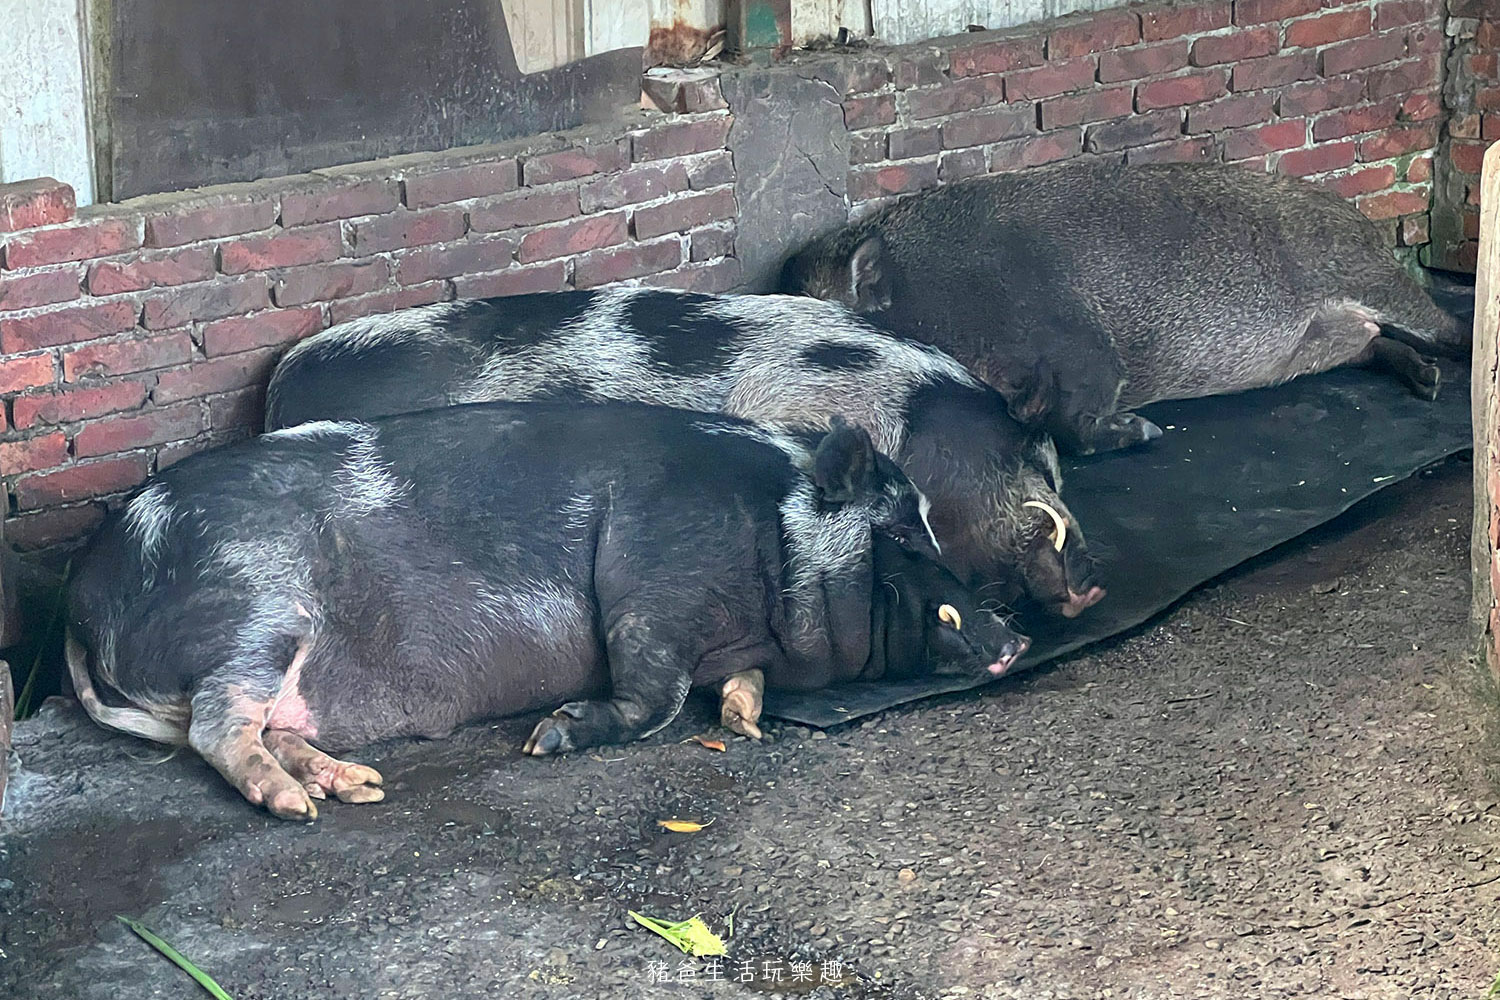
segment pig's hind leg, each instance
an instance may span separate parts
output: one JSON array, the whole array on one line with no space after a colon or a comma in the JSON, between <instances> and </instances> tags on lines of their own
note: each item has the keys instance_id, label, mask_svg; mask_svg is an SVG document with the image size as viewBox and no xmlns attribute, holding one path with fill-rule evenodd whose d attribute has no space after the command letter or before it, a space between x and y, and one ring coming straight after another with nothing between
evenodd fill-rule
<instances>
[{"instance_id":1,"label":"pig's hind leg","mask_svg":"<svg viewBox=\"0 0 1500 1000\"><path fill-rule=\"evenodd\" d=\"M345 803L364 803L381 801L384 797L382 776L372 768L339 760L310 745L304 738L292 730L268 728L261 739L274 757L291 776L300 782L313 799L324 799L331 793Z\"/></svg>"},{"instance_id":2,"label":"pig's hind leg","mask_svg":"<svg viewBox=\"0 0 1500 1000\"><path fill-rule=\"evenodd\" d=\"M1375 337L1353 363L1389 372L1403 381L1415 396L1430 401L1437 397L1441 379L1440 369L1433 359L1423 356L1410 345L1384 335Z\"/></svg>"},{"instance_id":3,"label":"pig's hind leg","mask_svg":"<svg viewBox=\"0 0 1500 1000\"><path fill-rule=\"evenodd\" d=\"M691 664L675 644L664 640L661 629L638 615L624 614L608 631L606 643L613 696L607 701L583 701L567 703L537 725L522 749L525 753L539 756L606 744L620 744L644 738L667 726L680 712L691 685Z\"/></svg>"},{"instance_id":4,"label":"pig's hind leg","mask_svg":"<svg viewBox=\"0 0 1500 1000\"><path fill-rule=\"evenodd\" d=\"M764 735L757 725L763 710L763 697L765 688L764 673L757 668L736 673L725 679L720 689L721 709L721 725L735 732L758 740Z\"/></svg>"}]
</instances>

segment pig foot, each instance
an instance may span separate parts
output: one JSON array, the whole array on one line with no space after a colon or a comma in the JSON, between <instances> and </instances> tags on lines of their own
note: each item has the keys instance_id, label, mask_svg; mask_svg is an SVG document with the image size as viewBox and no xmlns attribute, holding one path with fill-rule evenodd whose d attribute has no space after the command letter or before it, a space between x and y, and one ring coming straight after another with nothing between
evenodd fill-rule
<instances>
[{"instance_id":1,"label":"pig foot","mask_svg":"<svg viewBox=\"0 0 1500 1000\"><path fill-rule=\"evenodd\" d=\"M308 792L301 783L279 765L274 756L251 727L240 727L210 746L199 746L193 739L195 726L190 729L189 739L202 756L252 804L263 805L274 815L282 819L309 820L317 819L317 810Z\"/></svg>"},{"instance_id":2,"label":"pig foot","mask_svg":"<svg viewBox=\"0 0 1500 1000\"><path fill-rule=\"evenodd\" d=\"M1158 425L1133 413L1123 412L1111 414L1078 427L1070 428L1064 439L1069 450L1078 455L1085 455L1120 450L1148 443L1161 437L1163 432Z\"/></svg>"},{"instance_id":3,"label":"pig foot","mask_svg":"<svg viewBox=\"0 0 1500 1000\"><path fill-rule=\"evenodd\" d=\"M762 700L765 686L763 672L757 668L737 673L726 679L721 688L721 725L737 733L759 740L763 735L757 724L762 712Z\"/></svg>"},{"instance_id":4,"label":"pig foot","mask_svg":"<svg viewBox=\"0 0 1500 1000\"><path fill-rule=\"evenodd\" d=\"M1420 354L1411 346L1389 337L1376 336L1354 362L1371 368L1386 370L1402 380L1415 396L1430 401L1437 397L1441 380L1441 371L1433 360Z\"/></svg>"},{"instance_id":5,"label":"pig foot","mask_svg":"<svg viewBox=\"0 0 1500 1000\"><path fill-rule=\"evenodd\" d=\"M268 729L262 735L263 742L282 767L302 784L307 793L314 799L325 799L330 792L345 803L364 803L380 801L384 798L381 775L372 768L339 760L311 746L299 735L288 730Z\"/></svg>"}]
</instances>

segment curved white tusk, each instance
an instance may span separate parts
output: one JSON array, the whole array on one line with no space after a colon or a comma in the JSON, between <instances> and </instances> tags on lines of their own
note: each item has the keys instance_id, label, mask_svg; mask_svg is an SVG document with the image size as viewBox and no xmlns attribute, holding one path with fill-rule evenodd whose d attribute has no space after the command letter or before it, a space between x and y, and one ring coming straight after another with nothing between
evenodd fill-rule
<instances>
[{"instance_id":1,"label":"curved white tusk","mask_svg":"<svg viewBox=\"0 0 1500 1000\"><path fill-rule=\"evenodd\" d=\"M961 630L962 624L962 619L960 614L956 608L949 604L944 604L939 607L938 612L940 620L952 626L957 630Z\"/></svg>"},{"instance_id":2,"label":"curved white tusk","mask_svg":"<svg viewBox=\"0 0 1500 1000\"><path fill-rule=\"evenodd\" d=\"M1042 501L1036 500L1030 500L1023 503L1023 508L1037 508L1046 512L1054 522L1054 530L1052 537L1055 549L1059 552L1063 550L1067 533L1067 522L1053 507Z\"/></svg>"}]
</instances>

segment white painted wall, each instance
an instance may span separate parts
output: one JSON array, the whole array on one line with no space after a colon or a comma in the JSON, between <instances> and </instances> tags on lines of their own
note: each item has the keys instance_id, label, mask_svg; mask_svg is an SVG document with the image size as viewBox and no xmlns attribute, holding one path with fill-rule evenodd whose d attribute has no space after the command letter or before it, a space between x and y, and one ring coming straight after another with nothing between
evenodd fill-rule
<instances>
[{"instance_id":1,"label":"white painted wall","mask_svg":"<svg viewBox=\"0 0 1500 1000\"><path fill-rule=\"evenodd\" d=\"M0 81L0 181L15 181L48 175L73 186L79 205L93 202L92 150L88 133L79 0L0 0L0 52L5 56L5 72Z\"/></svg>"},{"instance_id":2,"label":"white painted wall","mask_svg":"<svg viewBox=\"0 0 1500 1000\"><path fill-rule=\"evenodd\" d=\"M1005 28L1078 11L1099 10L1124 6L1123 0L871 0L874 36L887 44L902 44L962 32L968 25L977 24L989 29Z\"/></svg>"}]
</instances>

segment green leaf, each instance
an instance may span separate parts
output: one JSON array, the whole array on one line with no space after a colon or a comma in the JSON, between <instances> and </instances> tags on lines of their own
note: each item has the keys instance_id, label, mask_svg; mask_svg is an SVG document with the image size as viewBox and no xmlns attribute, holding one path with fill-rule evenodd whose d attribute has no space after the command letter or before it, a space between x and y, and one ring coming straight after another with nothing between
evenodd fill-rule
<instances>
[{"instance_id":1,"label":"green leaf","mask_svg":"<svg viewBox=\"0 0 1500 1000\"><path fill-rule=\"evenodd\" d=\"M697 914L685 920L674 923L646 916L632 910L627 913L638 923L662 937L683 952L698 957L726 955L727 950L722 939L710 930Z\"/></svg>"},{"instance_id":2,"label":"green leaf","mask_svg":"<svg viewBox=\"0 0 1500 1000\"><path fill-rule=\"evenodd\" d=\"M234 1000L209 975L201 970L169 944L136 920L117 914L118 919L159 952L187 973L217 1000Z\"/></svg>"}]
</instances>

